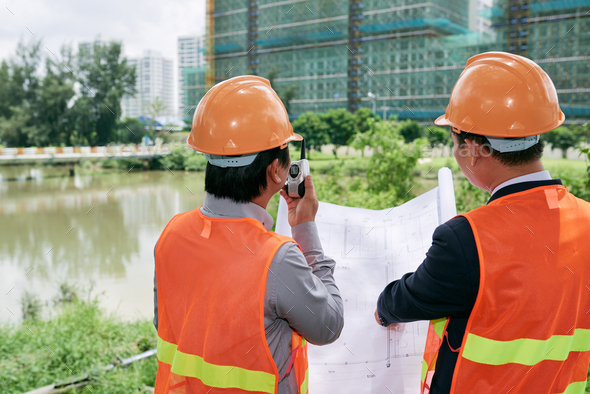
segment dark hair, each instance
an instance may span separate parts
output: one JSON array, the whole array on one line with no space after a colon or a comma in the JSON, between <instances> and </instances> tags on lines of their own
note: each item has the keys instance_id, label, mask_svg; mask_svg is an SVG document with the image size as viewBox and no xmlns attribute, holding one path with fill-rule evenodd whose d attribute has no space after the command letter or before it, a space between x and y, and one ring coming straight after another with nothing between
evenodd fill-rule
<instances>
[{"instance_id":1,"label":"dark hair","mask_svg":"<svg viewBox=\"0 0 590 394\"><path fill-rule=\"evenodd\" d=\"M502 153L492 148L492 147L488 139L484 136L461 131L460 135L453 131L450 132L456 136L459 148L465 145L465 140L468 139L473 141L480 145L482 152L489 155L502 163L507 166L515 166L528 164L542 158L544 147L544 142L542 139L536 144L522 151L510 152Z\"/></svg>"},{"instance_id":2,"label":"dark hair","mask_svg":"<svg viewBox=\"0 0 590 394\"><path fill-rule=\"evenodd\" d=\"M205 191L212 194L218 198L226 198L239 203L249 202L253 199L260 196L267 187L266 169L275 159L279 159L279 164L283 169L290 164L289 147L282 149L278 147L266 151L260 152L252 163L246 166L238 167L230 167L224 168L207 164L205 179Z\"/></svg>"}]
</instances>

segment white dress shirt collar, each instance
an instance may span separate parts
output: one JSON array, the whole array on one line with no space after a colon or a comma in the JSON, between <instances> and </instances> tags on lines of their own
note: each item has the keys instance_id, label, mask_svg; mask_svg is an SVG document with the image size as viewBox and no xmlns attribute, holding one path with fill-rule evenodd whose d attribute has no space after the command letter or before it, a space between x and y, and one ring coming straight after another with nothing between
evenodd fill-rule
<instances>
[{"instance_id":1,"label":"white dress shirt collar","mask_svg":"<svg viewBox=\"0 0 590 394\"><path fill-rule=\"evenodd\" d=\"M548 170L544 170L542 171L536 172L516 177L508 180L500 184L493 190L491 194L492 196L499 190L505 187L510 185L524 182L537 181L543 181L552 179Z\"/></svg>"},{"instance_id":2,"label":"white dress shirt collar","mask_svg":"<svg viewBox=\"0 0 590 394\"><path fill-rule=\"evenodd\" d=\"M261 222L268 231L271 231L274 223L272 216L262 207L252 202L244 203L237 203L229 199L219 198L209 193L205 193L205 198L203 204L202 213L210 217L219 218L252 218Z\"/></svg>"}]
</instances>

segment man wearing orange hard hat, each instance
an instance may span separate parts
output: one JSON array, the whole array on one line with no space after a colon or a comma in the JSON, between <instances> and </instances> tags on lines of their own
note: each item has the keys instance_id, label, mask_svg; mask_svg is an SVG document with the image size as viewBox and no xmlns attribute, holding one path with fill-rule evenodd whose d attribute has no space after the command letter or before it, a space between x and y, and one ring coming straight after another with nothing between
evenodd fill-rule
<instances>
[{"instance_id":1,"label":"man wearing orange hard hat","mask_svg":"<svg viewBox=\"0 0 590 394\"><path fill-rule=\"evenodd\" d=\"M311 176L306 178L304 198L290 198L284 190L290 164L288 142L302 140L301 136L294 134L285 107L267 80L256 76L239 76L217 84L206 93L196 109L188 144L194 149L205 154L208 161L205 179L205 200L200 208L176 215L162 232L155 249L156 273L154 284L156 312L154 322L158 331L158 370L154 392L176 394L205 393L308 393L307 340L317 345L329 344L338 338L343 326L343 304L333 277L335 261L324 255L314 220L319 206ZM272 233L273 219L265 209L270 199L279 191L286 201L293 238Z\"/></svg>"},{"instance_id":2,"label":"man wearing orange hard hat","mask_svg":"<svg viewBox=\"0 0 590 394\"><path fill-rule=\"evenodd\" d=\"M438 227L433 234L433 242L423 262L417 270L388 285L379 297L376 317L383 326L419 320L431 320L423 360L421 392L433 394L450 393L509 394L526 393L584 393L590 357L590 243L586 240L590 227L590 204L571 195L558 179L552 179L541 163L543 144L540 135L561 125L565 118L559 106L556 90L549 76L534 62L522 56L501 52L490 52L471 57L454 87L446 113L436 120L435 124L451 126L455 157L462 171L474 186L489 191L491 196L487 204L450 220Z\"/></svg>"}]
</instances>

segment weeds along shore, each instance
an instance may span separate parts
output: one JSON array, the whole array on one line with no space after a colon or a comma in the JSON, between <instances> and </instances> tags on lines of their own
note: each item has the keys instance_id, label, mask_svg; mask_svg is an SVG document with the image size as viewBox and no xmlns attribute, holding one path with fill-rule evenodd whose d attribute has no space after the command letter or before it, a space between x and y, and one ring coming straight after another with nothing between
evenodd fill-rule
<instances>
[{"instance_id":1,"label":"weeds along shore","mask_svg":"<svg viewBox=\"0 0 590 394\"><path fill-rule=\"evenodd\" d=\"M69 393L127 393L150 392L154 385L157 369L156 356L137 361L127 367L116 367L106 371L103 367L156 347L156 331L150 319L126 321L121 317L108 313L100 306L99 297L85 297L77 287L62 283L53 301L43 305L33 293L25 293L21 300L22 323L18 325L0 323L0 393L23 393L60 382L82 379L82 385L64 392Z\"/></svg>"}]
</instances>

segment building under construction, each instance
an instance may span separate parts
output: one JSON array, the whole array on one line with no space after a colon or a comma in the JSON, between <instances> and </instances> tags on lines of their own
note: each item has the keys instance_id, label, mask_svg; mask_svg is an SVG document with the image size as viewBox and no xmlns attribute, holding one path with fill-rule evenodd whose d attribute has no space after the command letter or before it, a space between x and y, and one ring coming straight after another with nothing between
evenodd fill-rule
<instances>
[{"instance_id":1,"label":"building under construction","mask_svg":"<svg viewBox=\"0 0 590 394\"><path fill-rule=\"evenodd\" d=\"M186 90L184 108L194 108L209 86L236 75L255 74L271 79L274 88L288 105L292 120L307 111L326 111L331 108L345 107L354 112L361 106L369 107L385 118L396 115L401 119L409 118L429 123L444 112L454 84L470 56L484 51L499 50L521 54L534 60L549 73L555 84L568 122L582 123L590 119L590 65L590 0L565 0L538 2L495 0L492 6L479 9L476 0L433 0L420 3L408 0L283 0L209 0L207 14L207 69L185 69ZM488 28L476 29L477 17L486 19Z\"/></svg>"}]
</instances>

